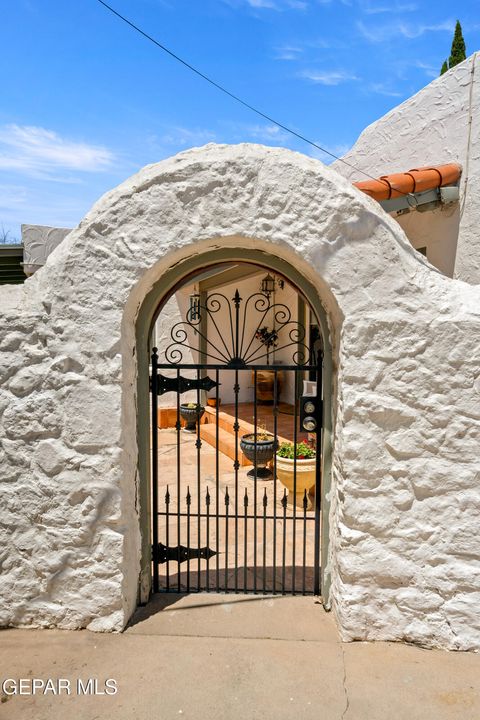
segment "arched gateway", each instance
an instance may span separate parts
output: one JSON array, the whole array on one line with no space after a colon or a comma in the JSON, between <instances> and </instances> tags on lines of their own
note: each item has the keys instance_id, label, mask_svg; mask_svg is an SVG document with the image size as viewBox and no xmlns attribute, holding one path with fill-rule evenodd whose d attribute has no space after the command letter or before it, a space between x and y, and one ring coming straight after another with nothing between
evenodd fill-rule
<instances>
[{"instance_id":1,"label":"arched gateway","mask_svg":"<svg viewBox=\"0 0 480 720\"><path fill-rule=\"evenodd\" d=\"M174 283L175 293L163 298L155 315L152 362L150 370L153 497L144 501L152 510L153 560L153 591L193 591L311 593L328 597L328 578L321 584L321 569L327 566L328 534L328 502L321 503L322 476L329 476L331 453L331 349L326 315L316 291L290 264L267 253L252 249L226 248L205 253L181 264L163 278L164 287ZM148 593L151 570L149 561L145 568L145 581ZM322 504L325 518L320 522Z\"/></svg>"},{"instance_id":2,"label":"arched gateway","mask_svg":"<svg viewBox=\"0 0 480 720\"><path fill-rule=\"evenodd\" d=\"M145 168L101 200L24 286L0 288L0 424L2 482L0 618L1 624L91 628L95 630L121 630L140 600L146 601L151 585L151 507L149 499L150 335L159 304L181 283L219 262L235 265L243 261L270 270L299 290L321 324L324 347L322 591L325 602L335 611L344 639L404 639L453 648L480 648L479 583L472 566L479 554L476 509L480 503L478 484L478 437L473 436L478 412L478 340L480 336L479 289L443 278L415 253L399 228L375 205L321 163L288 151L245 145L231 147L210 145Z\"/></svg>"}]
</instances>

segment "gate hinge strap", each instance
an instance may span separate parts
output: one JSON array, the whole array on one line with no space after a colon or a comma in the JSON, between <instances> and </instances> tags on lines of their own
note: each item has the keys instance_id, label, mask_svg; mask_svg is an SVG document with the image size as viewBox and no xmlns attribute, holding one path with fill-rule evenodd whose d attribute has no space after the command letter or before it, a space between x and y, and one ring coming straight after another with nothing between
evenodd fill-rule
<instances>
[{"instance_id":1,"label":"gate hinge strap","mask_svg":"<svg viewBox=\"0 0 480 720\"><path fill-rule=\"evenodd\" d=\"M214 381L207 376L202 378L186 378L180 375L172 378L159 374L157 376L157 394L161 395L167 392L175 392L181 394L189 390L196 389L208 391L220 384ZM152 382L150 386L152 389Z\"/></svg>"}]
</instances>

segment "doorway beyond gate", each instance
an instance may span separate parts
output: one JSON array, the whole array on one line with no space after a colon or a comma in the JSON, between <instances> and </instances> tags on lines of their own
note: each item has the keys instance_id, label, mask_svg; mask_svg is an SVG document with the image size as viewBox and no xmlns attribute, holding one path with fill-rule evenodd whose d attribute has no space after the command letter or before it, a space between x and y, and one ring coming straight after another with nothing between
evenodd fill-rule
<instances>
[{"instance_id":1,"label":"doorway beyond gate","mask_svg":"<svg viewBox=\"0 0 480 720\"><path fill-rule=\"evenodd\" d=\"M169 313L157 334L159 349L155 347L151 356L152 502L153 592L181 592L204 591L320 594L320 511L322 452L322 349L315 315L300 291L284 278L266 275L264 268L243 263L230 263L189 278L176 313Z\"/></svg>"}]
</instances>

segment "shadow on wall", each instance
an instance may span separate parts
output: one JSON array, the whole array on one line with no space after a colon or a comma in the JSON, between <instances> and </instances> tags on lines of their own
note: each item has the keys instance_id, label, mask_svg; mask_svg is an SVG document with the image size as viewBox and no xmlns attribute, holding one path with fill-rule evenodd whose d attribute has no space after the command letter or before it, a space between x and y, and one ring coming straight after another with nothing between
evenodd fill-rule
<instances>
[{"instance_id":1,"label":"shadow on wall","mask_svg":"<svg viewBox=\"0 0 480 720\"><path fill-rule=\"evenodd\" d=\"M424 212L416 210L394 218L402 228L415 249L426 248L426 256L428 261L447 277L453 278L455 269L460 223L460 207L458 202L453 205L442 207Z\"/></svg>"}]
</instances>

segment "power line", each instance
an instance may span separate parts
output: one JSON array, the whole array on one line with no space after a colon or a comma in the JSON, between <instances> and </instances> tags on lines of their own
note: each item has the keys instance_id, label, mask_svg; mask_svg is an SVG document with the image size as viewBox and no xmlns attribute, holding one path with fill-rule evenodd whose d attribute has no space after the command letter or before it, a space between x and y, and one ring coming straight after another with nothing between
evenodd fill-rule
<instances>
[{"instance_id":1,"label":"power line","mask_svg":"<svg viewBox=\"0 0 480 720\"><path fill-rule=\"evenodd\" d=\"M379 181L379 179L364 171L311 140L273 118L247 102L227 89L186 61L139 27L108 4L103 0L96 0L113 14L145 38L204 80L234 100L253 112L309 145L337 160L367 177L373 180ZM408 196L410 193L403 193L398 190L396 191Z\"/></svg>"}]
</instances>

